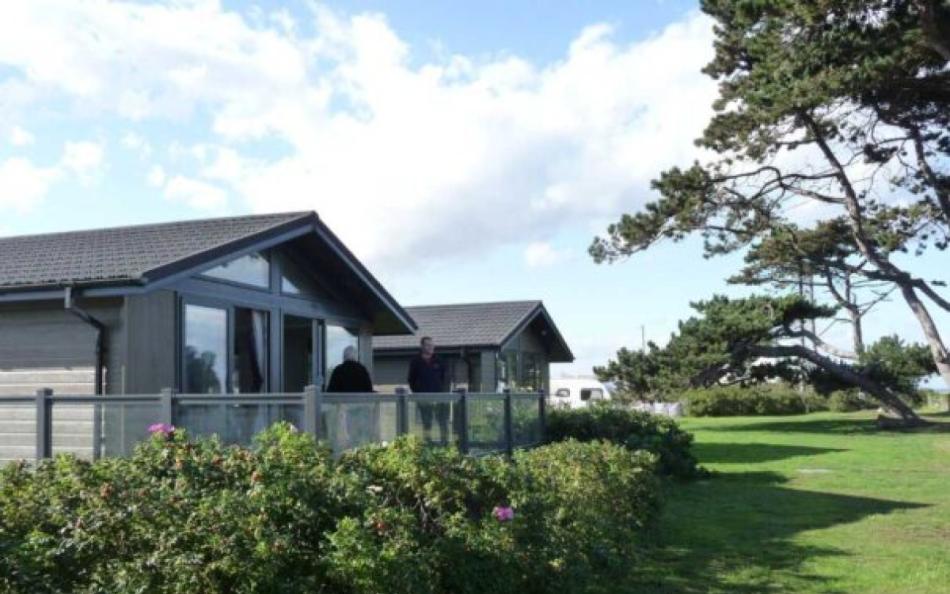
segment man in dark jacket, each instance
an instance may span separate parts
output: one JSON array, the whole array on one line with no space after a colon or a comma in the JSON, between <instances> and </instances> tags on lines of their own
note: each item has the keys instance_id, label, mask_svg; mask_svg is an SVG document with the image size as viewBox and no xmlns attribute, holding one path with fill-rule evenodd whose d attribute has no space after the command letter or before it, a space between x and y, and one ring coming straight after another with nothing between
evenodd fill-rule
<instances>
[{"instance_id":1,"label":"man in dark jacket","mask_svg":"<svg viewBox=\"0 0 950 594\"><path fill-rule=\"evenodd\" d=\"M369 403L373 406L360 406L352 408L341 406L338 413L338 424L335 435L331 435L332 441L343 450L360 445L377 432L378 422L378 403ZM351 345L344 349L342 363L333 368L326 392L349 393L369 393L374 391L369 372L358 360L357 349Z\"/></svg>"},{"instance_id":2,"label":"man in dark jacket","mask_svg":"<svg viewBox=\"0 0 950 594\"><path fill-rule=\"evenodd\" d=\"M352 346L347 346L343 354L343 363L335 367L331 374L326 392L361 393L373 392L373 386L368 370L358 361L356 348Z\"/></svg>"},{"instance_id":3,"label":"man in dark jacket","mask_svg":"<svg viewBox=\"0 0 950 594\"><path fill-rule=\"evenodd\" d=\"M409 367L408 383L413 393L421 394L428 393L442 393L447 391L445 366L435 353L434 341L429 337L423 337L420 342L420 353L411 359ZM439 424L441 443L446 444L448 440L448 421L450 413L450 404L446 402L431 403L425 402L418 402L417 406L420 414L425 439L429 441L434 414Z\"/></svg>"}]
</instances>

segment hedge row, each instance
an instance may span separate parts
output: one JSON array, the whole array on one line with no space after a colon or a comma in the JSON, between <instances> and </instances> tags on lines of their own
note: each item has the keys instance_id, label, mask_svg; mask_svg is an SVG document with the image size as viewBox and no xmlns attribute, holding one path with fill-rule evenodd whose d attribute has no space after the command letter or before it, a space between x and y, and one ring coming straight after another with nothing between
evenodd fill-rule
<instances>
[{"instance_id":1,"label":"hedge row","mask_svg":"<svg viewBox=\"0 0 950 594\"><path fill-rule=\"evenodd\" d=\"M620 445L631 451L646 450L658 456L660 473L681 478L690 478L704 474L691 451L693 436L680 428L671 418L614 406L601 405L577 409L552 409L547 417L546 437L549 442L556 442L571 438L583 442L603 440Z\"/></svg>"},{"instance_id":2,"label":"hedge row","mask_svg":"<svg viewBox=\"0 0 950 594\"><path fill-rule=\"evenodd\" d=\"M859 395L856 391L850 390L835 391L826 396L821 395L809 390L802 392L795 388L784 385L760 385L758 386L722 386L691 390L683 393L681 397L690 416L742 416L765 415L793 415L819 411L830 410L837 412L848 412L876 407L874 402Z\"/></svg>"},{"instance_id":3,"label":"hedge row","mask_svg":"<svg viewBox=\"0 0 950 594\"><path fill-rule=\"evenodd\" d=\"M253 448L226 447L213 438L190 442L183 433L161 428L130 457L89 462L63 455L34 467L14 463L0 471L0 592L111 592L207 593L240 592L399 593L553 593L610 591L636 563L638 544L649 537L660 506L654 455L607 443L567 441L517 453L514 465L501 458L470 458L452 449L428 448L408 437L387 446L363 447L336 460L308 436L281 424L259 435Z\"/></svg>"}]
</instances>

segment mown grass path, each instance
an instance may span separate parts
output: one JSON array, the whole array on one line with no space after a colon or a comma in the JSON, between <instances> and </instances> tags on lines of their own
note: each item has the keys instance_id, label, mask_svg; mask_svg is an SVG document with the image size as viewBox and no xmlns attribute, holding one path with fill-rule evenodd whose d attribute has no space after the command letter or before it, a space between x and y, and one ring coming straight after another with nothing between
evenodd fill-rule
<instances>
[{"instance_id":1,"label":"mown grass path","mask_svg":"<svg viewBox=\"0 0 950 594\"><path fill-rule=\"evenodd\" d=\"M682 426L696 435L695 450L702 464L717 473L713 479L668 486L658 546L648 553L629 592L720 593L802 592L880 594L950 594L950 416L931 416L934 427L907 433L877 431L870 413L838 414L826 413L791 417L751 417L683 420Z\"/></svg>"}]
</instances>

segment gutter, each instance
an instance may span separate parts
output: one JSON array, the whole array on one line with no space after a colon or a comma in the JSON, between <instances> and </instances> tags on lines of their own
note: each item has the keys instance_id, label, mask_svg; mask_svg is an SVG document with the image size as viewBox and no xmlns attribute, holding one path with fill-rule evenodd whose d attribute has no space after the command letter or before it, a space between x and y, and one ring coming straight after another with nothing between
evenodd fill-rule
<instances>
[{"instance_id":1,"label":"gutter","mask_svg":"<svg viewBox=\"0 0 950 594\"><path fill-rule=\"evenodd\" d=\"M104 364L105 352L104 343L105 325L100 321L87 312L76 305L73 299L71 286L64 287L64 306L65 310L71 313L87 324L93 327L96 331L95 354L95 395L101 395L104 393Z\"/></svg>"}]
</instances>

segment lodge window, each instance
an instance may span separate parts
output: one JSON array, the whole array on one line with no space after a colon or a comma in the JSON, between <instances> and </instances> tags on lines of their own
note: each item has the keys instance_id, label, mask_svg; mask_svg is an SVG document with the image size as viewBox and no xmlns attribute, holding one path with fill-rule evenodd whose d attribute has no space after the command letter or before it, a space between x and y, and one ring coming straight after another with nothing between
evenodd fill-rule
<instances>
[{"instance_id":1,"label":"lodge window","mask_svg":"<svg viewBox=\"0 0 950 594\"><path fill-rule=\"evenodd\" d=\"M351 346L357 349L357 353L359 358L359 337L358 330L341 326L327 324L326 329L326 341L325 376L327 382L334 368L343 362L343 353L346 348Z\"/></svg>"},{"instance_id":2,"label":"lodge window","mask_svg":"<svg viewBox=\"0 0 950 594\"><path fill-rule=\"evenodd\" d=\"M227 355L227 310L195 304L185 305L184 359L183 370L185 391L189 393L224 393L226 389Z\"/></svg>"},{"instance_id":3,"label":"lodge window","mask_svg":"<svg viewBox=\"0 0 950 594\"><path fill-rule=\"evenodd\" d=\"M316 356L315 346L320 343L320 323L315 319L287 314L283 316L283 388L285 392L302 392L306 386L317 383L314 375Z\"/></svg>"},{"instance_id":4,"label":"lodge window","mask_svg":"<svg viewBox=\"0 0 950 594\"><path fill-rule=\"evenodd\" d=\"M314 299L327 299L327 292L321 288L315 279L306 269L287 254L282 254L279 258L280 274L280 292L285 295Z\"/></svg>"},{"instance_id":5,"label":"lodge window","mask_svg":"<svg viewBox=\"0 0 950 594\"><path fill-rule=\"evenodd\" d=\"M237 307L233 309L234 323L232 391L239 393L257 393L266 392L268 363L269 339L268 316L267 312L245 308Z\"/></svg>"},{"instance_id":6,"label":"lodge window","mask_svg":"<svg viewBox=\"0 0 950 594\"><path fill-rule=\"evenodd\" d=\"M189 303L184 304L183 329L182 385L185 392L198 394L257 393L266 392L269 360L269 317L267 312L248 308L219 305L212 303Z\"/></svg>"},{"instance_id":7,"label":"lodge window","mask_svg":"<svg viewBox=\"0 0 950 594\"><path fill-rule=\"evenodd\" d=\"M268 257L262 253L253 253L232 260L202 273L204 276L259 288L270 289L270 263Z\"/></svg>"}]
</instances>

